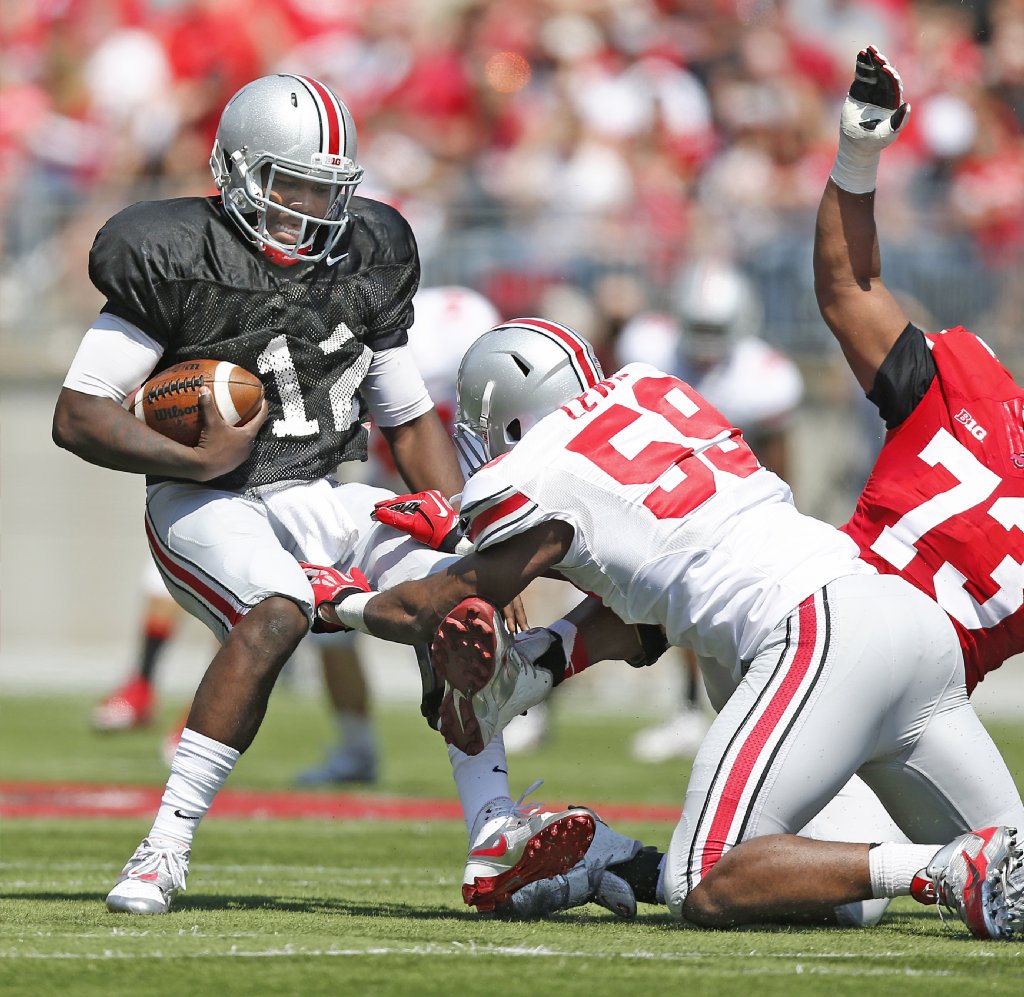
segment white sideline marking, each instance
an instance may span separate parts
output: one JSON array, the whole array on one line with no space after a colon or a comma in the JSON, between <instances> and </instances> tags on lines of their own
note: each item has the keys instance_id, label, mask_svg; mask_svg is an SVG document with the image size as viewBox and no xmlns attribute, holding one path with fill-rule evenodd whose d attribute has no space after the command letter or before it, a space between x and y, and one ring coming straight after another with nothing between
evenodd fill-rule
<instances>
[{"instance_id":1,"label":"white sideline marking","mask_svg":"<svg viewBox=\"0 0 1024 997\"><path fill-rule=\"evenodd\" d=\"M241 949L235 944L225 951L190 951L187 958L261 958L387 956L494 956L596 960L634 959L655 962L682 963L720 956L721 953L690 951L683 953L666 953L641 950L605 953L555 950L543 947L477 945L455 942L445 945L383 946L361 949L308 949L295 945L259 950ZM868 977L903 977L944 978L959 975L951 971L920 970L903 967L854 966L849 964L853 960L884 957L906 959L910 953L874 953L869 957L853 954L760 954L758 958L794 962L793 966L779 967L771 975L803 974ZM101 953L20 953L9 950L0 952L0 958L24 958L42 960L72 960L95 961L155 959L180 959L180 954L165 953L117 952L108 949ZM716 976L765 975L764 965L737 970L735 961L729 970L715 969L707 971ZM847 962L846 966L806 965L812 960L816 963Z\"/></svg>"}]
</instances>

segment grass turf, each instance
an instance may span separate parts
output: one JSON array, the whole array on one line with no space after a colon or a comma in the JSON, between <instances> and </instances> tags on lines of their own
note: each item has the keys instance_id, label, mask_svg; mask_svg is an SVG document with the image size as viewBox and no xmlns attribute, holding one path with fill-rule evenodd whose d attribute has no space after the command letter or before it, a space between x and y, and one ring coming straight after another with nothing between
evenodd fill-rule
<instances>
[{"instance_id":1,"label":"grass turf","mask_svg":"<svg viewBox=\"0 0 1024 997\"><path fill-rule=\"evenodd\" d=\"M958 924L945 929L935 911L897 900L881 927L863 932L824 929L705 932L680 927L653 907L628 924L591 905L538 924L511 924L480 917L463 907L459 895L465 833L458 822L257 821L209 819L198 834L188 889L168 917L147 919L109 915L101 898L151 820L5 820L0 830L0 994L320 994L426 994L542 986L558 994L620 994L675 987L697 994L873 993L950 993L981 987L986 994L1019 993L1024 973L1024 946L970 941ZM90 702L80 698L7 697L0 709L0 779L102 781L161 784L166 774L158 753L160 729L110 737L95 736L85 726ZM686 765L636 766L625 749L640 720L597 718L566 711L559 716L554 740L536 756L514 762L513 786L524 786L535 773L547 779L542 796L588 802L679 803ZM283 788L331 736L322 706L282 690L275 695L265 728L230 780L233 788ZM451 794L444 749L408 707L381 713L386 760L378 792L437 797ZM994 724L993 730L1014 772L1024 774L1024 728ZM672 828L666 824L627 824L619 829L663 846ZM168 705L162 720L173 722L176 704Z\"/></svg>"}]
</instances>

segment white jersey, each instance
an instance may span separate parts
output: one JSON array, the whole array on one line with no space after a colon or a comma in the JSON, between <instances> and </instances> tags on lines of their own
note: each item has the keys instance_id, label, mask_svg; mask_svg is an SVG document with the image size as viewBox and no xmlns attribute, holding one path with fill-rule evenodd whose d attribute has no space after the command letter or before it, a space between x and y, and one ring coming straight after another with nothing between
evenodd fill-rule
<instances>
[{"instance_id":1,"label":"white jersey","mask_svg":"<svg viewBox=\"0 0 1024 997\"><path fill-rule=\"evenodd\" d=\"M787 484L759 464L737 430L689 385L646 364L631 364L540 421L510 452L482 468L465 487L462 510L477 548L482 550L549 520L567 521L576 531L571 548L557 569L581 589L597 596L626 622L662 624L672 644L693 646L699 655L714 659L730 673L715 678L738 682L740 661L751 658L767 635L800 602L834 578L873 570L857 559L857 546L834 528L797 513Z\"/></svg>"},{"instance_id":2,"label":"white jersey","mask_svg":"<svg viewBox=\"0 0 1024 997\"><path fill-rule=\"evenodd\" d=\"M409 345L418 368L435 403L454 408L456 379L462 358L478 337L500 322L500 314L488 299L474 290L460 286L421 287L414 299L415 318L409 333Z\"/></svg>"},{"instance_id":3,"label":"white jersey","mask_svg":"<svg viewBox=\"0 0 1024 997\"><path fill-rule=\"evenodd\" d=\"M803 377L793 361L758 338L746 337L737 341L725 359L707 371L695 385L699 393L715 406L727 414L745 434L760 434L780 428L799 405L803 394Z\"/></svg>"},{"instance_id":4,"label":"white jersey","mask_svg":"<svg viewBox=\"0 0 1024 997\"><path fill-rule=\"evenodd\" d=\"M681 366L680 342L684 334L677 321L664 312L646 312L637 316L625 325L616 343L616 359L623 365L634 362L647 362L689 381L701 395L722 412L751 439L781 428L795 411L802 400L804 385L800 369L791 359L755 335L737 339L720 362L698 373Z\"/></svg>"}]
</instances>

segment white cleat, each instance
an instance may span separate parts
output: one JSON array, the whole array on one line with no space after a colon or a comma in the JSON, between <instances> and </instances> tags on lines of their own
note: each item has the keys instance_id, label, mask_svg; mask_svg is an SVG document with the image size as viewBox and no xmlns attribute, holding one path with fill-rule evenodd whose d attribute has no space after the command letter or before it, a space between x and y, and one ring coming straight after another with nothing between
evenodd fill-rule
<instances>
[{"instance_id":1,"label":"white cleat","mask_svg":"<svg viewBox=\"0 0 1024 997\"><path fill-rule=\"evenodd\" d=\"M528 661L517 651L499 610L486 600L473 597L460 602L440 624L431 648L431 656L435 670L446 682L446 692L440 709L442 733L449 742L467 754L477 754L514 718L546 699L553 685L552 672Z\"/></svg>"},{"instance_id":2,"label":"white cleat","mask_svg":"<svg viewBox=\"0 0 1024 997\"><path fill-rule=\"evenodd\" d=\"M506 903L513 892L537 880L555 877L569 870L580 861L591 845L596 830L593 812L579 806L556 812L542 811L542 804L522 805L522 800L540 784L535 782L506 812L496 814L480 828L468 854L462 889L464 902L484 912Z\"/></svg>"},{"instance_id":3,"label":"white cleat","mask_svg":"<svg viewBox=\"0 0 1024 997\"><path fill-rule=\"evenodd\" d=\"M1017 830L1003 826L995 826L962 835L938 851L924 870L918 873L912 885L912 893L921 903L938 903L959 917L976 938L1012 941L1024 937L1024 854L1017 840Z\"/></svg>"},{"instance_id":4,"label":"white cleat","mask_svg":"<svg viewBox=\"0 0 1024 997\"><path fill-rule=\"evenodd\" d=\"M633 889L623 878L609 870L609 866L627 861L643 849L642 842L614 832L593 810L586 810L594 817L595 831L593 842L582 859L566 873L532 883L514 892L500 913L519 919L536 919L593 902L607 909L619 917L628 919L636 916L637 904Z\"/></svg>"},{"instance_id":5,"label":"white cleat","mask_svg":"<svg viewBox=\"0 0 1024 997\"><path fill-rule=\"evenodd\" d=\"M374 751L361 750L346 744L331 751L322 763L302 771L294 778L297 786L316 786L352 783L373 783L377 780L378 770L377 757Z\"/></svg>"},{"instance_id":6,"label":"white cleat","mask_svg":"<svg viewBox=\"0 0 1024 997\"><path fill-rule=\"evenodd\" d=\"M190 850L177 842L145 838L122 870L121 876L106 898L106 907L112 912L149 915L166 914L176 894L185 890Z\"/></svg>"}]
</instances>

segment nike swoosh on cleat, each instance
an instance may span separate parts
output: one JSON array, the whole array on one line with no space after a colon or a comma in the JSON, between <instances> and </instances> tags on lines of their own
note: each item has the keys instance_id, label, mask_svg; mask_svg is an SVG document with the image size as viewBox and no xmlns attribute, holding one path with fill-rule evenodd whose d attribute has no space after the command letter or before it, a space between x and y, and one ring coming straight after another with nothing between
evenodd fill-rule
<instances>
[{"instance_id":1,"label":"nike swoosh on cleat","mask_svg":"<svg viewBox=\"0 0 1024 997\"><path fill-rule=\"evenodd\" d=\"M180 810L176 809L174 811L174 815L179 818L187 820L199 820L201 815L190 815L183 813Z\"/></svg>"},{"instance_id":2,"label":"nike swoosh on cleat","mask_svg":"<svg viewBox=\"0 0 1024 997\"><path fill-rule=\"evenodd\" d=\"M496 845L486 848L473 849L470 853L470 857L476 856L489 857L500 857L505 855L508 851L508 842L503 835Z\"/></svg>"},{"instance_id":3,"label":"nike swoosh on cleat","mask_svg":"<svg viewBox=\"0 0 1024 997\"><path fill-rule=\"evenodd\" d=\"M971 891L973 891L978 882L980 875L978 868L973 859L968 855L966 851L962 851L962 857L964 858L966 866L969 872L969 877L964 886L964 892L965 896Z\"/></svg>"},{"instance_id":4,"label":"nike swoosh on cleat","mask_svg":"<svg viewBox=\"0 0 1024 997\"><path fill-rule=\"evenodd\" d=\"M132 877L138 880L149 881L154 881L158 879L158 873L154 872L148 872Z\"/></svg>"}]
</instances>

